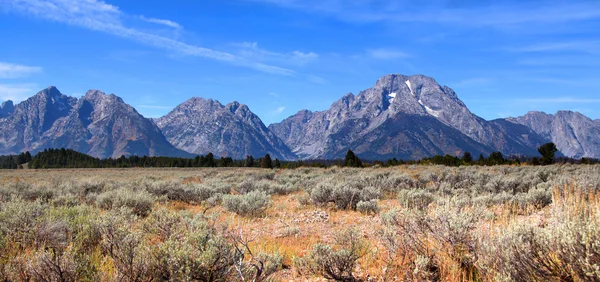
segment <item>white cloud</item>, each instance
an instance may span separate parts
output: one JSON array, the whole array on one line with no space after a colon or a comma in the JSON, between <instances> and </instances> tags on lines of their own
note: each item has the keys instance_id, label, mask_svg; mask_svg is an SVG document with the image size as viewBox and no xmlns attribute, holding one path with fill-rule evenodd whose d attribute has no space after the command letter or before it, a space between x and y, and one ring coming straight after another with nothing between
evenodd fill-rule
<instances>
[{"instance_id":1,"label":"white cloud","mask_svg":"<svg viewBox=\"0 0 600 282\"><path fill-rule=\"evenodd\" d=\"M180 24L170 20L154 18L149 18L142 15L143 16L139 16L140 19L146 22L162 25L176 29L182 29L182 27Z\"/></svg>"},{"instance_id":2,"label":"white cloud","mask_svg":"<svg viewBox=\"0 0 600 282\"><path fill-rule=\"evenodd\" d=\"M309 75L308 78L309 81L318 84L326 84L328 81L325 79L317 76L311 75Z\"/></svg>"},{"instance_id":3,"label":"white cloud","mask_svg":"<svg viewBox=\"0 0 600 282\"><path fill-rule=\"evenodd\" d=\"M257 42L244 42L240 43L234 43L233 45L239 48L239 53L241 57L248 58L253 58L259 61L280 63L284 64L301 66L318 59L319 55L313 52L309 52L307 53L296 50L288 53L275 52L260 48Z\"/></svg>"},{"instance_id":4,"label":"white cloud","mask_svg":"<svg viewBox=\"0 0 600 282\"><path fill-rule=\"evenodd\" d=\"M381 48L380 49L376 49L368 50L367 53L369 57L376 59L384 60L388 60L404 58L408 57L410 56L406 53L397 50Z\"/></svg>"},{"instance_id":5,"label":"white cloud","mask_svg":"<svg viewBox=\"0 0 600 282\"><path fill-rule=\"evenodd\" d=\"M474 78L468 78L453 84L456 87L467 87L480 86L487 85L493 82L493 79L487 78L478 77Z\"/></svg>"},{"instance_id":6,"label":"white cloud","mask_svg":"<svg viewBox=\"0 0 600 282\"><path fill-rule=\"evenodd\" d=\"M527 52L531 53L538 52L559 52L570 51L587 53L591 54L595 54L599 53L600 45L600 41L568 41L566 42L555 42L538 44L520 47L512 48L507 48L507 50L517 52Z\"/></svg>"},{"instance_id":7,"label":"white cloud","mask_svg":"<svg viewBox=\"0 0 600 282\"><path fill-rule=\"evenodd\" d=\"M600 103L600 99L588 98L583 98L561 97L556 97L554 98L534 98L518 99L514 100L517 102L526 103Z\"/></svg>"},{"instance_id":8,"label":"white cloud","mask_svg":"<svg viewBox=\"0 0 600 282\"><path fill-rule=\"evenodd\" d=\"M34 73L38 73L42 71L42 67L29 66L14 64L10 63L0 62L0 78L7 79L17 78L27 76Z\"/></svg>"},{"instance_id":9,"label":"white cloud","mask_svg":"<svg viewBox=\"0 0 600 282\"><path fill-rule=\"evenodd\" d=\"M250 58L243 57L186 43L162 36L138 30L124 25L123 20L128 17L117 7L106 3L100 0L21 0L8 2L3 8L7 10L24 14L47 20L58 22L102 32L139 42L154 47L177 52L181 54L206 58L224 62L234 65L246 67L268 73L284 75L292 75L296 73L292 70L259 62Z\"/></svg>"},{"instance_id":10,"label":"white cloud","mask_svg":"<svg viewBox=\"0 0 600 282\"><path fill-rule=\"evenodd\" d=\"M286 108L283 106L277 108L272 112L275 114L281 114Z\"/></svg>"},{"instance_id":11,"label":"white cloud","mask_svg":"<svg viewBox=\"0 0 600 282\"><path fill-rule=\"evenodd\" d=\"M276 5L287 8L328 15L343 21L362 22L388 22L392 23L405 22L414 22L463 25L477 28L486 27L495 27L502 28L517 25L531 29L533 24L545 30L545 24L561 23L594 19L600 18L600 9L597 1L565 1L541 5L536 1L498 1L491 5L484 5L478 4L469 6L465 3L461 6L451 3L453 1L433 1L426 6L420 1L376 0L346 1L332 0L244 0L246 1L259 2Z\"/></svg>"},{"instance_id":12,"label":"white cloud","mask_svg":"<svg viewBox=\"0 0 600 282\"><path fill-rule=\"evenodd\" d=\"M31 96L35 91L36 87L35 84L0 84L0 99L4 101L11 100L15 102L19 102L24 100Z\"/></svg>"}]
</instances>

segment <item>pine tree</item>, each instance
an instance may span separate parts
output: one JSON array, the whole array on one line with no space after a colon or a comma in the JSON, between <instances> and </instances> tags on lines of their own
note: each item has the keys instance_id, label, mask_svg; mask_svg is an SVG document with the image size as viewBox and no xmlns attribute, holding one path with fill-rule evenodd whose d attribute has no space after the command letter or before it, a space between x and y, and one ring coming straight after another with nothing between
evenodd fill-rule
<instances>
[{"instance_id":1,"label":"pine tree","mask_svg":"<svg viewBox=\"0 0 600 282\"><path fill-rule=\"evenodd\" d=\"M505 160L501 152L497 151L499 152L495 152L491 153L487 160L487 164L490 165L501 165L505 163Z\"/></svg>"},{"instance_id":2,"label":"pine tree","mask_svg":"<svg viewBox=\"0 0 600 282\"><path fill-rule=\"evenodd\" d=\"M206 156L205 159L205 166L208 167L216 167L216 163L214 159L214 155L213 154L209 152Z\"/></svg>"},{"instance_id":3,"label":"pine tree","mask_svg":"<svg viewBox=\"0 0 600 282\"><path fill-rule=\"evenodd\" d=\"M554 163L555 153L558 151L556 146L554 143L550 142L543 145L538 148L538 152L542 155L542 159L541 161L542 165L549 165Z\"/></svg>"},{"instance_id":4,"label":"pine tree","mask_svg":"<svg viewBox=\"0 0 600 282\"><path fill-rule=\"evenodd\" d=\"M262 168L266 168L271 169L273 168L272 160L269 154L266 154L264 158L261 159L260 167Z\"/></svg>"},{"instance_id":5,"label":"pine tree","mask_svg":"<svg viewBox=\"0 0 600 282\"><path fill-rule=\"evenodd\" d=\"M471 164L473 162L473 158L470 152L464 152L462 159L462 161L466 164Z\"/></svg>"},{"instance_id":6,"label":"pine tree","mask_svg":"<svg viewBox=\"0 0 600 282\"><path fill-rule=\"evenodd\" d=\"M362 167L362 163L358 157L354 154L352 150L348 150L348 151L345 157L344 166L349 167Z\"/></svg>"},{"instance_id":7,"label":"pine tree","mask_svg":"<svg viewBox=\"0 0 600 282\"><path fill-rule=\"evenodd\" d=\"M254 159L251 155L247 155L245 163L245 167L254 167Z\"/></svg>"},{"instance_id":8,"label":"pine tree","mask_svg":"<svg viewBox=\"0 0 600 282\"><path fill-rule=\"evenodd\" d=\"M478 162L479 165L484 165L486 160L485 161L485 156L484 158L483 154L480 154L477 162Z\"/></svg>"}]
</instances>

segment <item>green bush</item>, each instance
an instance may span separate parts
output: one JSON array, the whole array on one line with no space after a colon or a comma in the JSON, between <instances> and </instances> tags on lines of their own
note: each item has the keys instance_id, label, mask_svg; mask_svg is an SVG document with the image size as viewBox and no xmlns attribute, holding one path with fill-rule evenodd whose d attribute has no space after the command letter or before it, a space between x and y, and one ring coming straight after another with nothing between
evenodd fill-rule
<instances>
[{"instance_id":1,"label":"green bush","mask_svg":"<svg viewBox=\"0 0 600 282\"><path fill-rule=\"evenodd\" d=\"M378 200L373 199L375 200L365 201L361 201L357 203L357 211L358 211L365 214L376 214L379 212L378 201Z\"/></svg>"},{"instance_id":2,"label":"green bush","mask_svg":"<svg viewBox=\"0 0 600 282\"><path fill-rule=\"evenodd\" d=\"M306 257L296 261L296 265L300 268L314 274L322 276L327 279L338 281L360 281L354 277L353 272L357 262L366 253L368 248L366 243L362 238L360 232L354 229L349 229L336 234L335 246L320 244L315 245Z\"/></svg>"},{"instance_id":3,"label":"green bush","mask_svg":"<svg viewBox=\"0 0 600 282\"><path fill-rule=\"evenodd\" d=\"M421 210L426 209L429 205L435 201L435 196L429 192L421 189L411 189L409 190L400 190L398 193L398 200L400 204L404 207L413 209L417 209Z\"/></svg>"},{"instance_id":4,"label":"green bush","mask_svg":"<svg viewBox=\"0 0 600 282\"><path fill-rule=\"evenodd\" d=\"M270 203L270 197L263 191L253 191L243 195L224 195L222 199L222 204L227 210L243 216L260 216L264 214Z\"/></svg>"},{"instance_id":5,"label":"green bush","mask_svg":"<svg viewBox=\"0 0 600 282\"><path fill-rule=\"evenodd\" d=\"M118 209L122 207L126 207L131 208L136 215L141 216L146 216L151 211L155 201L155 197L151 194L144 190L135 190L127 188L118 189L105 192L97 196L96 203L100 208L107 209Z\"/></svg>"}]
</instances>

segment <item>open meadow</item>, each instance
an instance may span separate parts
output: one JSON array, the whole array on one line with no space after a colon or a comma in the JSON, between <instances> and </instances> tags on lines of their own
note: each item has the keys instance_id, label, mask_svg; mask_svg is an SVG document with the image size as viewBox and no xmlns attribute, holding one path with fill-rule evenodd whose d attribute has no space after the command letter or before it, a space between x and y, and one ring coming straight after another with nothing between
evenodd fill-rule
<instances>
[{"instance_id":1,"label":"open meadow","mask_svg":"<svg viewBox=\"0 0 600 282\"><path fill-rule=\"evenodd\" d=\"M555 165L542 167L520 166L499 166L487 167L401 166L390 168L301 168L293 170L247 169L243 168L0 170L0 280L7 281L321 281L327 280L346 281L600 281L600 165Z\"/></svg>"}]
</instances>

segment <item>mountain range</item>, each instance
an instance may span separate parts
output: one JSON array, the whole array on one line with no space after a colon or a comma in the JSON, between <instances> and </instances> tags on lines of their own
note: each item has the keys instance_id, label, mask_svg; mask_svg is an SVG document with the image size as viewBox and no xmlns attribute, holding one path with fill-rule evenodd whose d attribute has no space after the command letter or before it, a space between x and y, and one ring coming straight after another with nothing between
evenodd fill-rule
<instances>
[{"instance_id":1,"label":"mountain range","mask_svg":"<svg viewBox=\"0 0 600 282\"><path fill-rule=\"evenodd\" d=\"M5 101L0 108L0 155L15 154L25 151L37 152L46 148L69 148L100 158L136 155L190 157L211 152L216 156L242 159L249 155L257 157L266 155L283 160L308 159L341 159L349 148L360 157L366 159L416 159L430 156L447 154L459 156L468 151L476 155L499 151L507 155L535 156L540 145L553 141L561 153L567 157L580 158L585 157L600 158L600 120L593 120L577 112L560 111L555 114L531 112L523 116L488 121L472 113L451 88L439 85L433 78L421 75L408 76L393 74L380 78L373 87L356 94L348 93L332 104L328 110L315 112L302 110L280 122L267 126L245 105L234 101L225 105L216 100L194 97L184 102L162 117L155 119L145 118L119 97L92 89L79 99L62 94L56 87L49 87L15 106L12 101Z\"/></svg>"}]
</instances>

